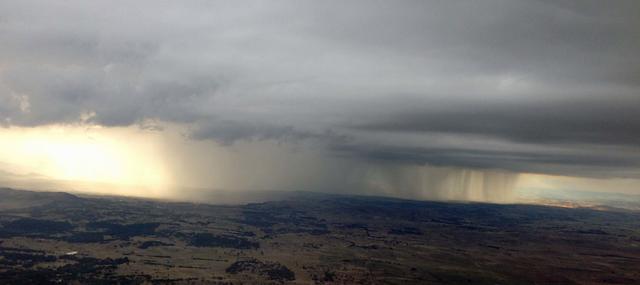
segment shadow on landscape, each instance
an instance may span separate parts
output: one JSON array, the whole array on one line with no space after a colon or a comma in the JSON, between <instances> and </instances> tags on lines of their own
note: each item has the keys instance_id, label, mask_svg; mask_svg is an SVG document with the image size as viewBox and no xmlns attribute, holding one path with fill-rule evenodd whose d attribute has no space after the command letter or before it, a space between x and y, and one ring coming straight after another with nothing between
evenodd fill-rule
<instances>
[{"instance_id":1,"label":"shadow on landscape","mask_svg":"<svg viewBox=\"0 0 640 285\"><path fill-rule=\"evenodd\" d=\"M640 216L638 212L619 210L606 211L583 208L574 209L533 205L501 205L497 204L426 202L384 198L299 193L284 200L233 206L223 206L103 197L78 197L64 193L43 193L1 189L0 198L5 206L0 209L0 284L63 284L72 282L114 284L176 284L203 283L218 284L303 282L307 283L471 284L639 284L640 278Z\"/></svg>"}]
</instances>

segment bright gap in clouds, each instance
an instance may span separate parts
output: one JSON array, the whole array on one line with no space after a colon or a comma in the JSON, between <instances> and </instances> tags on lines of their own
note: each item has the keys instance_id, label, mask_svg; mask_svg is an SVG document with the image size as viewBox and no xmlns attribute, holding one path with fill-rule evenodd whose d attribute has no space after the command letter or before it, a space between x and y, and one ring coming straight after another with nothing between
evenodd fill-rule
<instances>
[{"instance_id":1,"label":"bright gap in clouds","mask_svg":"<svg viewBox=\"0 0 640 285\"><path fill-rule=\"evenodd\" d=\"M129 187L133 189L140 188L149 189L149 193L117 193L140 196L160 196L171 183L169 172L165 169L161 147L151 134L141 135L143 131L132 128L108 128L69 126L47 126L34 128L9 128L0 130L0 155L7 171L20 174L38 174L51 179L75 182L103 183ZM100 192L111 192L106 189Z\"/></svg>"}]
</instances>

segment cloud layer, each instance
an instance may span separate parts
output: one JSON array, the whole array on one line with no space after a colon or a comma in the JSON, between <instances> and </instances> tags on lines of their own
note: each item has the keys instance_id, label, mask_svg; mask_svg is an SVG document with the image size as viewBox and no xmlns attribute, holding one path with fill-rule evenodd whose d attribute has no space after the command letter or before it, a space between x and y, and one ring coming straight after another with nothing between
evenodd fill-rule
<instances>
[{"instance_id":1,"label":"cloud layer","mask_svg":"<svg viewBox=\"0 0 640 285\"><path fill-rule=\"evenodd\" d=\"M640 3L636 1L448 1L307 1L251 1L247 3L208 1L53 1L45 3L25 0L0 2L0 122L5 126L33 126L82 123L109 126L138 126L161 130L164 124L185 124L190 140L213 140L224 146L238 142L269 140L310 144L337 157L380 163L431 165L601 177L640 177L640 47Z\"/></svg>"}]
</instances>

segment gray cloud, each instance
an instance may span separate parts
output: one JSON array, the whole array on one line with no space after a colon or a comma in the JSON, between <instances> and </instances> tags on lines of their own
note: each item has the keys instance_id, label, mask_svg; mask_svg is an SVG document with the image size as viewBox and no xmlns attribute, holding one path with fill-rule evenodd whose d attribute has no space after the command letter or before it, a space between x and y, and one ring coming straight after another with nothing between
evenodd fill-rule
<instances>
[{"instance_id":1,"label":"gray cloud","mask_svg":"<svg viewBox=\"0 0 640 285\"><path fill-rule=\"evenodd\" d=\"M309 134L298 132L291 126L278 126L263 124L239 122L237 121L221 121L211 123L205 126L200 126L191 133L191 138L198 139L214 139L224 145L229 145L239 140L263 140L274 139L278 140L295 139L300 139L312 136Z\"/></svg>"},{"instance_id":2,"label":"gray cloud","mask_svg":"<svg viewBox=\"0 0 640 285\"><path fill-rule=\"evenodd\" d=\"M338 145L333 147L333 151L343 156L353 157L387 163L444 166L462 166L467 168L486 169L497 169L515 172L527 172L563 175L574 175L595 177L626 176L617 171L640 167L640 157L636 156L611 155L610 153L588 155L577 153L552 152L548 153L531 151L524 152L483 150L452 148L405 147L372 145ZM629 176L635 178L638 176Z\"/></svg>"},{"instance_id":3,"label":"gray cloud","mask_svg":"<svg viewBox=\"0 0 640 285\"><path fill-rule=\"evenodd\" d=\"M413 132L436 132L493 136L517 142L571 144L640 145L640 121L637 116L640 112L640 97L632 96L625 97L610 95L603 95L586 98L564 98L541 100L514 100L509 98L495 102L486 102L472 99L452 105L435 106L426 102L417 107L407 107L407 111L400 113L391 113L389 117L373 116L366 122L356 128L372 131Z\"/></svg>"},{"instance_id":4,"label":"gray cloud","mask_svg":"<svg viewBox=\"0 0 640 285\"><path fill-rule=\"evenodd\" d=\"M336 155L361 160L481 168L591 176L638 176L640 132L640 28L639 1L530 1L378 1L302 2L298 1L233 3L213 1L62 2L10 1L0 2L0 119L3 125L33 126L84 122L108 126L134 125L161 130L162 123L186 125L191 139L214 140L226 146L242 140L255 141L264 140L318 142L315 146Z\"/></svg>"}]
</instances>

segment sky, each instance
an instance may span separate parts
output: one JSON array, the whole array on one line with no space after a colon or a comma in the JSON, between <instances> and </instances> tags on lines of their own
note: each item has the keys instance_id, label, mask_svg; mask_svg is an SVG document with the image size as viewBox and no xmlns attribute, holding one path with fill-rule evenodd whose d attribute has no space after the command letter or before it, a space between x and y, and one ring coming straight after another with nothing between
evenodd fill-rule
<instances>
[{"instance_id":1,"label":"sky","mask_svg":"<svg viewBox=\"0 0 640 285\"><path fill-rule=\"evenodd\" d=\"M0 3L0 167L6 177L44 176L52 179L122 184L141 187L126 193L144 196L180 196L179 188L246 190L301 190L371 194L423 199L458 199L510 201L514 188L555 188L640 194L640 18L639 1L233 1L6 1Z\"/></svg>"}]
</instances>

